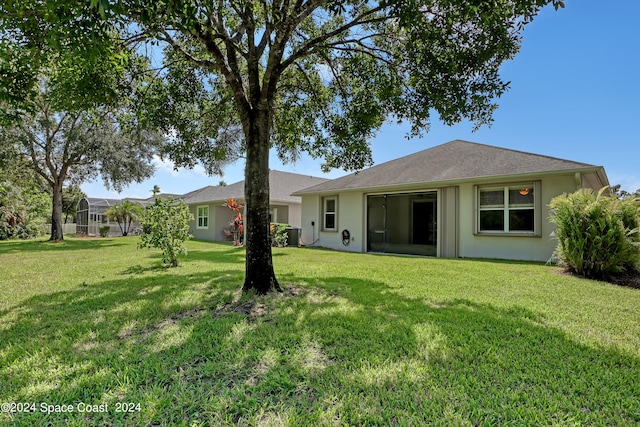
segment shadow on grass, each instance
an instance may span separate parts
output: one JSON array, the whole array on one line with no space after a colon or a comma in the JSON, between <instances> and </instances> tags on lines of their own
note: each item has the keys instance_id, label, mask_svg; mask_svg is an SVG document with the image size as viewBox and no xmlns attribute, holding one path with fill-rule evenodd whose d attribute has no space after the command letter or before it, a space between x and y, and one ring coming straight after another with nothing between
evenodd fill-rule
<instances>
[{"instance_id":1,"label":"shadow on grass","mask_svg":"<svg viewBox=\"0 0 640 427\"><path fill-rule=\"evenodd\" d=\"M241 264L245 264L246 252L244 248L233 247L227 250L220 250L212 251L206 250L190 249L185 257L181 258L186 261L191 260L200 260L216 262L225 262ZM273 252L272 255L273 258L283 257L287 256L287 252Z\"/></svg>"},{"instance_id":2,"label":"shadow on grass","mask_svg":"<svg viewBox=\"0 0 640 427\"><path fill-rule=\"evenodd\" d=\"M639 423L640 360L615 350L578 344L564 333L544 325L544 319L525 309L499 309L463 299L438 303L401 297L382 282L338 277L322 279L289 276L280 278L286 290L283 294L247 301L247 310L233 303L242 276L236 269L186 275L170 272L152 277L103 282L85 289L34 297L9 312L0 313L4 323L0 345L0 400L35 401L56 404L140 402L140 412L116 413L113 405L107 413L17 414L13 420L17 425L32 425L43 422L81 424L173 425L178 424L399 425L567 425L633 425Z\"/></svg>"},{"instance_id":3,"label":"shadow on grass","mask_svg":"<svg viewBox=\"0 0 640 427\"><path fill-rule=\"evenodd\" d=\"M95 250L110 247L124 246L128 244L127 242L120 240L122 238L87 238L85 239L66 239L62 241L36 240L20 240L0 242L0 253L10 253L21 252L30 253L44 251L54 251Z\"/></svg>"}]
</instances>

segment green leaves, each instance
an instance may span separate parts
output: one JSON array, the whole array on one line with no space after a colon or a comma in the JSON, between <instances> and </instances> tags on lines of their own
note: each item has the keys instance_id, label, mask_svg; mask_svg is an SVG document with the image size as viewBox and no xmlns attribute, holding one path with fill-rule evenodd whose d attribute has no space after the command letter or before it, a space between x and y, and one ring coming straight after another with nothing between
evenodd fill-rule
<instances>
[{"instance_id":1,"label":"green leaves","mask_svg":"<svg viewBox=\"0 0 640 427\"><path fill-rule=\"evenodd\" d=\"M123 236L127 236L134 221L138 221L145 216L145 210L141 204L129 201L130 200L125 200L111 207L103 214L110 220L115 220L118 224L121 230Z\"/></svg>"},{"instance_id":2,"label":"green leaves","mask_svg":"<svg viewBox=\"0 0 640 427\"><path fill-rule=\"evenodd\" d=\"M162 257L164 264L170 267L178 267L178 255L187 253L187 250L183 243L192 237L189 233L189 221L193 220L193 216L182 200L164 199L160 197L156 197L154 204L148 207L144 218L141 222L143 230L138 246L139 248L150 247L158 248L162 250Z\"/></svg>"},{"instance_id":3,"label":"green leaves","mask_svg":"<svg viewBox=\"0 0 640 427\"><path fill-rule=\"evenodd\" d=\"M588 277L601 278L625 271L634 271L640 269L640 205L637 199L631 198L620 200L611 195L603 195L604 188L597 194L590 190L583 189L571 194L558 196L551 201L550 206L552 210L550 219L557 227L556 234L558 245L556 252L560 260L570 270Z\"/></svg>"}]
</instances>

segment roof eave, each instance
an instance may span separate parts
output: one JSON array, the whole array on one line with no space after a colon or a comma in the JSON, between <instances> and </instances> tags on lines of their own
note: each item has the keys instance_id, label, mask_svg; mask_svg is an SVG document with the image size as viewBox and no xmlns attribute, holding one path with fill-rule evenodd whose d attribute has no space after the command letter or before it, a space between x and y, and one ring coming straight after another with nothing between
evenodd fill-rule
<instances>
[{"instance_id":1,"label":"roof eave","mask_svg":"<svg viewBox=\"0 0 640 427\"><path fill-rule=\"evenodd\" d=\"M485 176L426 182L404 183L361 187L334 189L330 189L310 191L304 190L291 194L300 197L311 195L326 194L330 194L340 192L359 192L409 190L424 188L426 187L433 188L458 185L472 181L475 183L483 183L498 180L524 180L546 176L573 174L577 172L586 173L593 172L597 174L603 185L609 185L603 166L589 166L585 167L524 173Z\"/></svg>"}]
</instances>

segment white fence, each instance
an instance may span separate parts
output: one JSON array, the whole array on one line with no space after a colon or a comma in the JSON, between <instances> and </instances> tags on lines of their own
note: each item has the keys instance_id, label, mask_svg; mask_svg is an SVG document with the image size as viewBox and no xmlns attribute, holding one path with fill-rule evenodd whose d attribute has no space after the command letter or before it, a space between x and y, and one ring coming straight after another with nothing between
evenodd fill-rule
<instances>
[{"instance_id":1,"label":"white fence","mask_svg":"<svg viewBox=\"0 0 640 427\"><path fill-rule=\"evenodd\" d=\"M77 224L74 223L70 224L63 224L63 234L75 234L76 232L76 225ZM41 231L40 229L42 235L50 235L51 233L51 224L45 224L41 227Z\"/></svg>"}]
</instances>

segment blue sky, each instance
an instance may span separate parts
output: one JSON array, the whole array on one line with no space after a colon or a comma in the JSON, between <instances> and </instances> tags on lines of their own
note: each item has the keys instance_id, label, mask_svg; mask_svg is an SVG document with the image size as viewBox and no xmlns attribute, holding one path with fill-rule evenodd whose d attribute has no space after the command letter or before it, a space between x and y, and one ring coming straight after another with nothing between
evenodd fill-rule
<instances>
[{"instance_id":1,"label":"blue sky","mask_svg":"<svg viewBox=\"0 0 640 427\"><path fill-rule=\"evenodd\" d=\"M373 159L378 164L456 139L460 139L604 166L611 185L620 184L627 192L640 189L640 67L640 27L636 21L640 13L640 0L620 0L613 2L590 0L566 0L566 8L556 11L548 6L525 31L522 49L515 59L503 65L502 77L511 83L510 90L499 99L492 126L473 132L470 122L448 127L434 120L430 130L421 138L406 140L407 127L392 124L385 125L372 142ZM99 180L82 185L83 192L92 197L148 197L153 186L157 184L163 192L181 194L208 185L217 185L221 179L230 184L244 179L244 164L240 162L228 167L223 177L205 175L201 169L173 171L172 163L157 160L157 173L145 182L128 186L120 194L107 190ZM330 178L342 176L347 173L338 169L324 175L320 169L321 161L304 157L295 164L283 164L272 154L271 169Z\"/></svg>"}]
</instances>

